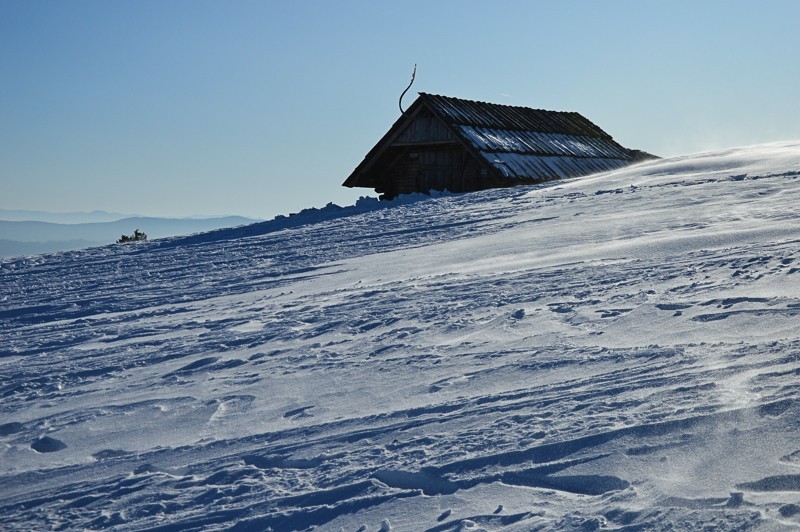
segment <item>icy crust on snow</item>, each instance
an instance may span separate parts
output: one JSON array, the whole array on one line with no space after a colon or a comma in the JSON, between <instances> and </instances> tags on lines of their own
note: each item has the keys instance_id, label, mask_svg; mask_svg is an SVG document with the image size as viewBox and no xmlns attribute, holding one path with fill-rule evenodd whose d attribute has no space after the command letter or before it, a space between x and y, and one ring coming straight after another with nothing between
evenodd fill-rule
<instances>
[{"instance_id":1,"label":"icy crust on snow","mask_svg":"<svg viewBox=\"0 0 800 532\"><path fill-rule=\"evenodd\" d=\"M800 223L800 142L765 145L650 162L605 174L539 186L419 199L383 208L363 204L342 214L332 207L252 226L172 239L0 262L0 528L14 530L62 529L167 530L594 530L781 530L800 527Z\"/></svg>"}]
</instances>

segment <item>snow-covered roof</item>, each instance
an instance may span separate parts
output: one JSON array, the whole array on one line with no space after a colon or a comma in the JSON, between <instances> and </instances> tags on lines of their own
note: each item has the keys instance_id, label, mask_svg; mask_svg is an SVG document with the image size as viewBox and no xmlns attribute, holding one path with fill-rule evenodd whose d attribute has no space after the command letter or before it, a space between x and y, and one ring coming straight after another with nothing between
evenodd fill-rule
<instances>
[{"instance_id":1,"label":"snow-covered roof","mask_svg":"<svg viewBox=\"0 0 800 532\"><path fill-rule=\"evenodd\" d=\"M437 116L451 125L453 131L465 141L506 178L521 180L547 180L584 175L617 168L630 164L633 159L632 154L596 125L578 113L553 111L475 101L422 93L420 96Z\"/></svg>"}]
</instances>

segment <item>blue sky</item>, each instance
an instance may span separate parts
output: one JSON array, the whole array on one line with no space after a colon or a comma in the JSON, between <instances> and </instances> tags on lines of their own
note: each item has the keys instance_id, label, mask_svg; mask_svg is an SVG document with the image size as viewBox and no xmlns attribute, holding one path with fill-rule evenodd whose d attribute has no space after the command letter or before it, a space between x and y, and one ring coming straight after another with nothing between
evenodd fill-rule
<instances>
[{"instance_id":1,"label":"blue sky","mask_svg":"<svg viewBox=\"0 0 800 532\"><path fill-rule=\"evenodd\" d=\"M417 62L417 81L404 102L409 105L418 91L507 104L583 113L624 145L667 156L746 144L800 138L799 1L493 1L206 1L200 0L74 1L0 0L0 208L57 211L105 210L150 215L238 214L266 218L328 203L348 204L372 190L346 189L339 185L398 117L397 100Z\"/></svg>"}]
</instances>

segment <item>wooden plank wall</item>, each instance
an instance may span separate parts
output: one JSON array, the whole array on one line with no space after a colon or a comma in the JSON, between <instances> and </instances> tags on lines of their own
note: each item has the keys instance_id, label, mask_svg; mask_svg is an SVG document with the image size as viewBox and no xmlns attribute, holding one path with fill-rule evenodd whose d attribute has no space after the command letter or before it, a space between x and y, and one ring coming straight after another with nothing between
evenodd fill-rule
<instances>
[{"instance_id":1,"label":"wooden plank wall","mask_svg":"<svg viewBox=\"0 0 800 532\"><path fill-rule=\"evenodd\" d=\"M392 145L403 145L424 143L451 142L456 142L455 136L451 133L440 119L432 116L416 116L401 133Z\"/></svg>"}]
</instances>

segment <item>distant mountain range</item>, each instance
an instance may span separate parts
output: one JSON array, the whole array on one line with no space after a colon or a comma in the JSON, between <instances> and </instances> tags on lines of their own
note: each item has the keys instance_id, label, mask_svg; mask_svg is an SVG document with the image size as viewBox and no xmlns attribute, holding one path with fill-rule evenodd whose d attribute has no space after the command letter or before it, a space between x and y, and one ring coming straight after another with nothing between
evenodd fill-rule
<instances>
[{"instance_id":1,"label":"distant mountain range","mask_svg":"<svg viewBox=\"0 0 800 532\"><path fill-rule=\"evenodd\" d=\"M120 220L124 218L135 217L140 216L137 214L127 214L103 211L97 210L89 212L52 212L33 210L16 210L0 209L0 220L11 221L35 221L70 224L100 222L110 222ZM210 218L210 216L204 216L201 218Z\"/></svg>"},{"instance_id":2,"label":"distant mountain range","mask_svg":"<svg viewBox=\"0 0 800 532\"><path fill-rule=\"evenodd\" d=\"M238 216L195 218L164 218L120 215L99 211L88 213L46 213L35 211L12 211L0 210L0 257L8 257L30 255L104 245L114 243L123 234L130 235L137 229L146 233L150 239L203 232L223 228L250 224L261 220ZM92 220L65 224L62 220ZM52 220L61 220L63 222L42 221L42 217ZM26 216L29 220L20 220Z\"/></svg>"}]
</instances>

